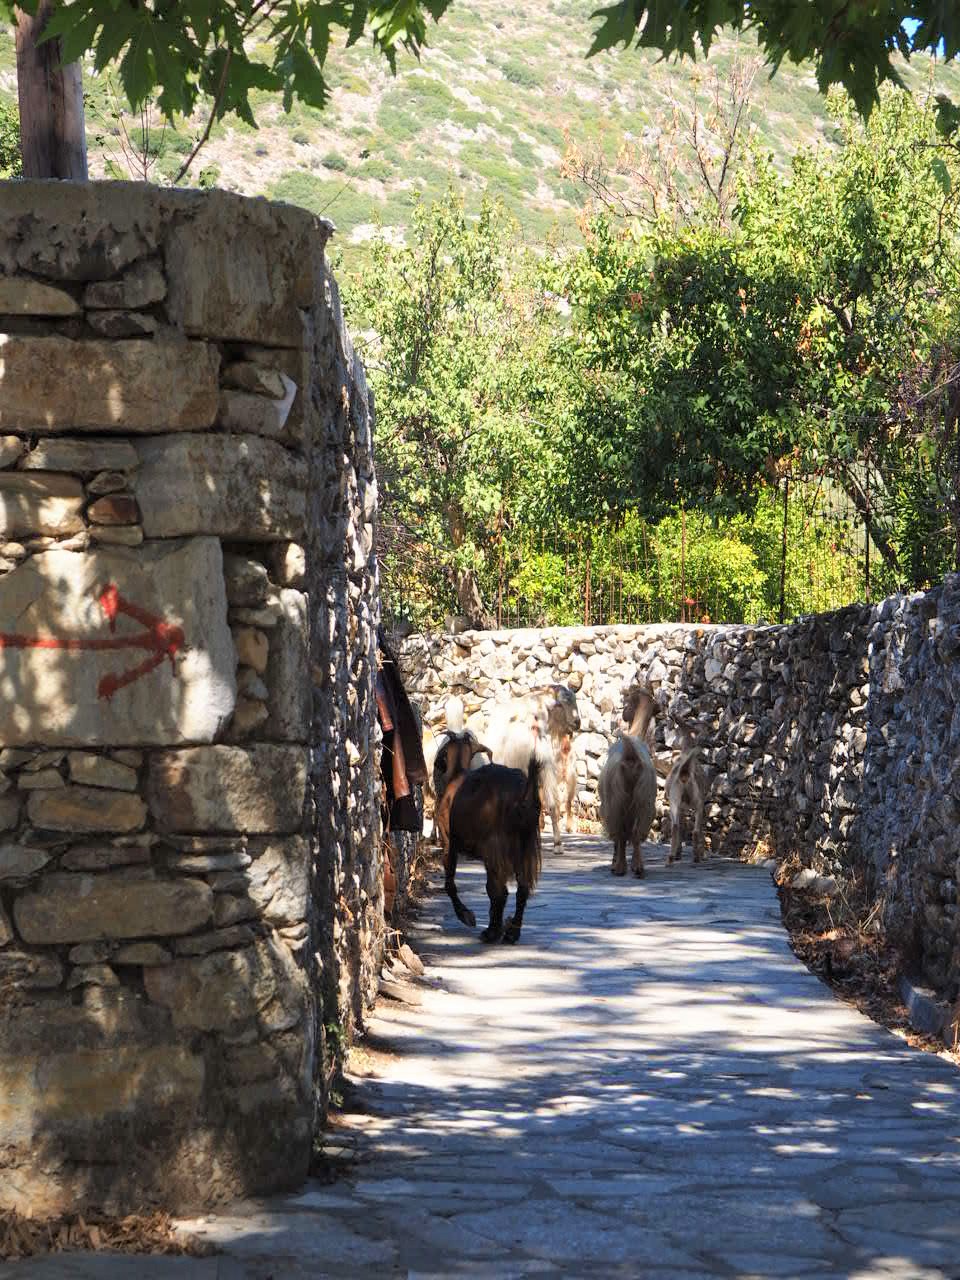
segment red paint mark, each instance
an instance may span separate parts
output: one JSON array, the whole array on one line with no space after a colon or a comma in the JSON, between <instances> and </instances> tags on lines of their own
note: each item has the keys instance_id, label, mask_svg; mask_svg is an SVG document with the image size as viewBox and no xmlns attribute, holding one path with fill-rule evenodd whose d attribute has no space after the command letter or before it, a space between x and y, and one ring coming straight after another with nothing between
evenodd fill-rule
<instances>
[{"instance_id":1,"label":"red paint mark","mask_svg":"<svg viewBox=\"0 0 960 1280\"><path fill-rule=\"evenodd\" d=\"M162 618L126 600L114 584L108 584L100 594L99 603L109 623L110 637L86 638L39 636L0 632L0 648L76 651L113 651L127 649L147 650L148 656L134 667L120 674L111 673L102 677L98 686L98 697L109 699L119 690L142 678L168 658L173 669L175 656L184 644L184 633L181 627L165 622ZM144 630L135 634L115 635L119 615L126 615L142 625Z\"/></svg>"}]
</instances>

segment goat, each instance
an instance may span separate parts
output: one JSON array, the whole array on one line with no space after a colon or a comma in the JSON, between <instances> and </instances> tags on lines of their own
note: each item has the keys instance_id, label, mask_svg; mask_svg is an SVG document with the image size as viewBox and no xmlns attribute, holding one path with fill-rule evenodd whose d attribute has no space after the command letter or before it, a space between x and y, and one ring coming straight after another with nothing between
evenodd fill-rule
<instances>
[{"instance_id":1,"label":"goat","mask_svg":"<svg viewBox=\"0 0 960 1280\"><path fill-rule=\"evenodd\" d=\"M532 758L526 773L493 763L463 777L450 808L449 842L445 864L445 887L459 921L473 928L477 922L474 913L460 900L455 883L458 855L472 853L482 858L486 869L486 888L490 903L489 925L480 936L487 944L501 939L512 944L519 940L526 902L536 883L541 869L540 812L540 766ZM510 879L517 881L515 915L503 923Z\"/></svg>"},{"instance_id":2,"label":"goat","mask_svg":"<svg viewBox=\"0 0 960 1280\"><path fill-rule=\"evenodd\" d=\"M436 805L434 826L445 860L449 847L450 811L455 797L475 757L479 754L489 754L489 750L466 733L451 735L445 747L446 762L445 781L439 800Z\"/></svg>"},{"instance_id":3,"label":"goat","mask_svg":"<svg viewBox=\"0 0 960 1280\"><path fill-rule=\"evenodd\" d=\"M568 833L573 832L573 804L576 792L577 782L576 758L573 746L573 738L571 734L564 734L560 741L559 750L557 755L559 795L566 818L566 828Z\"/></svg>"},{"instance_id":4,"label":"goat","mask_svg":"<svg viewBox=\"0 0 960 1280\"><path fill-rule=\"evenodd\" d=\"M486 737L491 746L495 762L526 772L534 759L539 765L542 809L551 817L555 854L563 851L560 830L560 790L557 759L564 736L572 736L579 731L581 724L575 692L568 687L555 684L545 690L533 692L510 703L496 705L491 712Z\"/></svg>"},{"instance_id":5,"label":"goat","mask_svg":"<svg viewBox=\"0 0 960 1280\"><path fill-rule=\"evenodd\" d=\"M652 695L639 686L632 686L624 698L623 719L629 723L629 731L610 747L598 781L601 817L604 827L614 846L611 873L621 876L626 874L626 844L633 843L632 869L637 878L644 875L641 846L651 827L656 810L657 776L651 753L644 739L655 710Z\"/></svg>"},{"instance_id":6,"label":"goat","mask_svg":"<svg viewBox=\"0 0 960 1280\"><path fill-rule=\"evenodd\" d=\"M432 762L431 779L436 812L436 807L442 799L448 778L448 752L452 742L465 738L474 745L474 758L479 755L491 755L489 748L481 747L475 734L464 726L464 708L462 700L456 696L448 699L445 708L446 729L438 736L435 754ZM479 765L471 763L470 767L477 768L490 761L481 761Z\"/></svg>"},{"instance_id":7,"label":"goat","mask_svg":"<svg viewBox=\"0 0 960 1280\"><path fill-rule=\"evenodd\" d=\"M667 860L668 864L681 859L684 819L691 818L691 843L694 863L701 862L706 854L703 825L705 800L708 788L706 774L699 757L699 749L687 724L681 724L681 753L667 775L664 786L665 797L669 806L671 826L671 850Z\"/></svg>"}]
</instances>

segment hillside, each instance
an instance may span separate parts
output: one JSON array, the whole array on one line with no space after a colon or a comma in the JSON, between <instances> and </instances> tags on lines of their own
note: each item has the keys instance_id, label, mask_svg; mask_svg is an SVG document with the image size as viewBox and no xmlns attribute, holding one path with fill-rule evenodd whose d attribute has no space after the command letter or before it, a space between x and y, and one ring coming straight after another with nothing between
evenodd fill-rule
<instances>
[{"instance_id":1,"label":"hillside","mask_svg":"<svg viewBox=\"0 0 960 1280\"><path fill-rule=\"evenodd\" d=\"M329 65L336 91L324 112L298 106L285 115L277 98L262 94L255 106L259 127L256 132L231 119L216 128L189 180L290 201L332 218L338 228L337 241L349 263L380 222L401 236L416 192L435 198L452 184L475 201L485 189L501 196L518 217L530 241L539 242L555 227L561 235L574 235L582 191L560 174L566 139L614 154L625 135L639 135L665 118L675 100L686 113L705 92L704 65L658 63L653 55L629 50L585 61L595 0L533 0L511 6L489 0L460 0L431 32L432 43L420 62L404 57L397 78L364 47L331 53ZM774 79L761 70L754 84L749 123L756 137L784 165L797 146L829 140L830 126L811 69L784 66ZM88 79L89 141L92 173L131 173L119 146L115 99L104 80ZM176 132L151 129L152 145L160 151L150 177L168 182L192 144L193 130L186 124ZM921 90L935 74L936 87L960 96L960 70L917 58L907 71L911 85ZM728 73L736 59L756 55L750 39L717 43L708 66ZM0 35L0 95L15 94L12 38Z\"/></svg>"}]
</instances>

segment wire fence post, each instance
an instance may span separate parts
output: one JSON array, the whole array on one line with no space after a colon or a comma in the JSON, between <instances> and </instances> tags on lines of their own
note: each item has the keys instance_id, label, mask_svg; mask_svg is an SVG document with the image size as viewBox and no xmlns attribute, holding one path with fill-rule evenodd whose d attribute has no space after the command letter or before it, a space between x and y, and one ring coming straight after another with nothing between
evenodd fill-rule
<instances>
[{"instance_id":1,"label":"wire fence post","mask_svg":"<svg viewBox=\"0 0 960 1280\"><path fill-rule=\"evenodd\" d=\"M785 592L788 538L788 512L789 490L789 476L785 476L784 482L783 518L782 531L781 566L779 604L779 621L782 625L785 621L786 607Z\"/></svg>"}]
</instances>

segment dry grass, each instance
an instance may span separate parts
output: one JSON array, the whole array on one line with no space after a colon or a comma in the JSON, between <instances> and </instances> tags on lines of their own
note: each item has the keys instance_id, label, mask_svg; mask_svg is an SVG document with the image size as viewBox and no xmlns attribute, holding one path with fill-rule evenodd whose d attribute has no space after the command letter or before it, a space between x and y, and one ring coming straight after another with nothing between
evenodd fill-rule
<instances>
[{"instance_id":1,"label":"dry grass","mask_svg":"<svg viewBox=\"0 0 960 1280\"><path fill-rule=\"evenodd\" d=\"M99 1251L132 1254L155 1254L205 1256L218 1252L211 1244L177 1232L169 1215L160 1211L147 1215L134 1214L121 1218L86 1218L81 1214L41 1219L7 1211L0 1213L0 1259L13 1260L66 1251Z\"/></svg>"},{"instance_id":2,"label":"dry grass","mask_svg":"<svg viewBox=\"0 0 960 1280\"><path fill-rule=\"evenodd\" d=\"M819 896L807 890L794 890L789 887L803 864L796 854L780 862L775 875L783 919L793 949L800 959L843 1000L921 1050L948 1057L960 1067L960 1054L946 1050L942 1040L913 1031L899 993L899 980L902 970L901 958L882 930L883 901L869 892L862 876L854 875L838 882L841 890L836 897ZM768 847L763 857L748 857L747 861L762 861L772 853Z\"/></svg>"}]
</instances>

